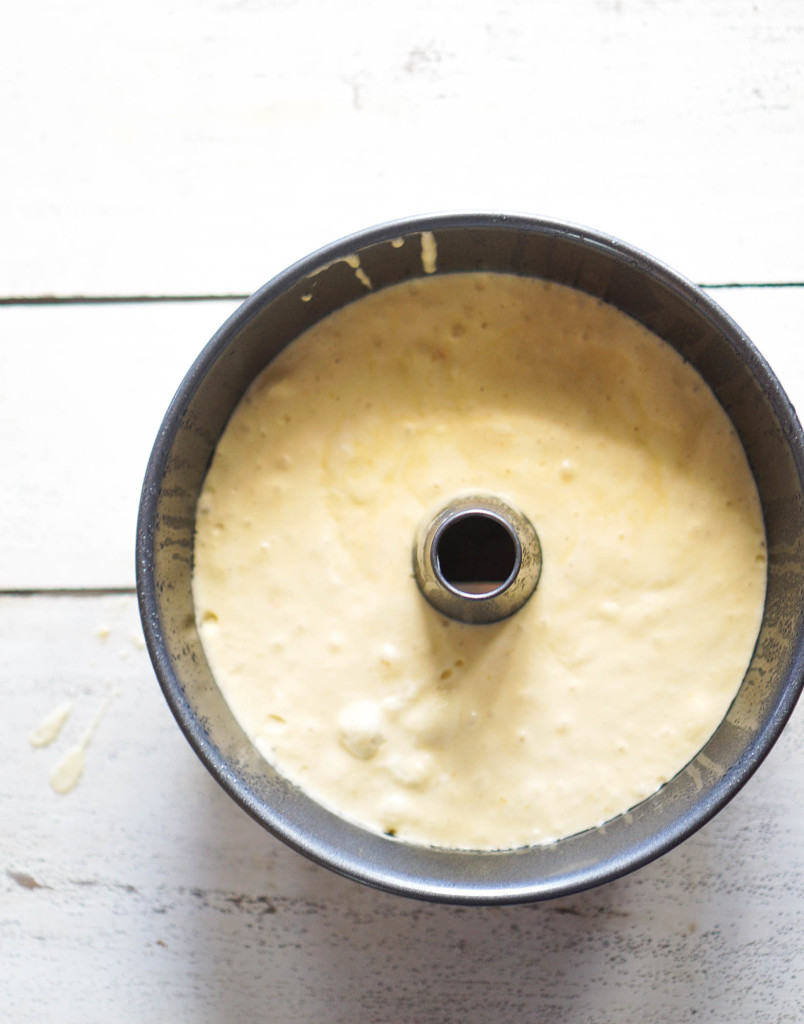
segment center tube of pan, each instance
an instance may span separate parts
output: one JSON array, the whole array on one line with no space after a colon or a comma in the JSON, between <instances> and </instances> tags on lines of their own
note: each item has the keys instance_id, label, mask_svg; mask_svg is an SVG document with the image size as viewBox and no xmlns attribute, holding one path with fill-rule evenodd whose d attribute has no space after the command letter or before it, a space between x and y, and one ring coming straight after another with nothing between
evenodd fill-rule
<instances>
[{"instance_id":1,"label":"center tube of pan","mask_svg":"<svg viewBox=\"0 0 804 1024\"><path fill-rule=\"evenodd\" d=\"M461 622L480 624L495 622L508 617L522 607L535 590L541 571L542 557L539 539L533 526L521 512L495 496L483 494L456 497L421 525L414 546L414 574L422 594L435 609Z\"/></svg>"}]
</instances>

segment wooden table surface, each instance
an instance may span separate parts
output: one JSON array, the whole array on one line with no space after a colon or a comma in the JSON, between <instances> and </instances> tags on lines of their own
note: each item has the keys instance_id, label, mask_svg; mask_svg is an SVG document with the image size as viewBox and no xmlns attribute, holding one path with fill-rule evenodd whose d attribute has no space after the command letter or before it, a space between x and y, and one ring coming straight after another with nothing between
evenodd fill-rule
<instances>
[{"instance_id":1,"label":"wooden table surface","mask_svg":"<svg viewBox=\"0 0 804 1024\"><path fill-rule=\"evenodd\" d=\"M473 909L423 904L377 893L312 865L263 832L220 791L191 752L163 701L142 642L134 593L133 541L140 483L161 416L191 360L238 301L283 267L335 237L389 218L438 210L498 209L566 219L610 232L650 252L707 288L752 336L799 407L804 400L804 7L799 0L463 0L343 0L143 0L138 4L45 0L8 9L0 38L0 428L0 649L3 701L0 728L0 1020L12 1022L308 1022L799 1021L804 1013L804 714L800 709L756 777L716 819L672 853L630 877L574 897L530 906ZM70 793L55 793L50 774L77 745L84 751L84 772ZM51 745L32 747L28 734L65 700L72 711Z\"/></svg>"}]
</instances>

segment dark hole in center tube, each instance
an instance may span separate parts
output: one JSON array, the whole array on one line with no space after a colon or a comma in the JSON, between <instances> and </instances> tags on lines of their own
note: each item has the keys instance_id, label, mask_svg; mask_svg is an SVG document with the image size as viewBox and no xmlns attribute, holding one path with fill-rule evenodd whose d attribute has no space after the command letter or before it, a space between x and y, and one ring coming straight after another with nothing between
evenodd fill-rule
<instances>
[{"instance_id":1,"label":"dark hole in center tube","mask_svg":"<svg viewBox=\"0 0 804 1024\"><path fill-rule=\"evenodd\" d=\"M433 549L433 560L443 579L455 589L468 594L490 593L502 585L511 575L516 565L517 549L513 538L508 529L496 519L483 513L475 512L460 517L447 524L441 532Z\"/></svg>"}]
</instances>

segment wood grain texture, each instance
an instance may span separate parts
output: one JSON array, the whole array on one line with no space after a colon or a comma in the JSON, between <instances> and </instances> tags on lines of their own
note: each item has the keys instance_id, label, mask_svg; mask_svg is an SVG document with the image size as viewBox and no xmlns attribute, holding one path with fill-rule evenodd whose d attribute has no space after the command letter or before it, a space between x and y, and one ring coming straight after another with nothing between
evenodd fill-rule
<instances>
[{"instance_id":1,"label":"wood grain texture","mask_svg":"<svg viewBox=\"0 0 804 1024\"><path fill-rule=\"evenodd\" d=\"M0 600L5 676L0 750L14 781L0 795L1 819L18 827L0 830L0 951L4 1020L70 1023L90 1020L227 1022L232 1020L485 1022L638 1020L647 1024L678 1020L777 1022L797 1020L804 993L804 973L798 953L804 920L804 823L800 811L804 773L804 723L800 711L756 777L716 819L678 849L632 876L578 896L543 904L506 908L458 908L423 904L375 892L314 866L267 835L227 798L196 761L164 704L145 653L134 643L138 630L134 598L32 598ZM49 769L86 728L111 691L114 697L87 750L85 773L73 793L57 797L46 783ZM52 747L32 749L25 736L65 696L74 699L73 715Z\"/></svg>"},{"instance_id":2,"label":"wood grain texture","mask_svg":"<svg viewBox=\"0 0 804 1024\"><path fill-rule=\"evenodd\" d=\"M33 591L34 597L0 596L0 765L0 1019L15 1024L267 1020L289 1022L561 1022L798 1022L804 1002L804 714L800 708L757 776L715 820L675 851L628 878L570 899L514 908L446 908L385 896L317 868L267 835L223 794L197 761L166 708L142 644L134 596L87 596L92 589L132 588L134 533L140 482L161 418L189 363L237 303L215 303L0 306L0 590ZM347 0L144 0L136 6L45 0L13 7L0 31L0 297L247 294L294 260L350 231L400 215L465 208L511 210L566 219L614 233L704 284L804 283L804 119L804 6L797 0L494 0L475 6L453 0ZM804 407L804 287L714 289L713 293L766 354L796 406ZM76 790L59 797L47 775L99 716ZM27 734L67 698L73 710L54 744L34 749Z\"/></svg>"},{"instance_id":3,"label":"wood grain texture","mask_svg":"<svg viewBox=\"0 0 804 1024\"><path fill-rule=\"evenodd\" d=\"M796 0L579 0L493 0L473 8L451 0L410 0L377 6L367 0L176 1L146 0L131 8L90 0L17 5L0 39L0 133L7 148L0 169L0 295L246 293L296 258L355 229L396 217L446 209L511 210L561 218L612 232L703 282L804 281L804 251L789 226L802 224L804 209L801 111L804 98L804 7Z\"/></svg>"}]
</instances>

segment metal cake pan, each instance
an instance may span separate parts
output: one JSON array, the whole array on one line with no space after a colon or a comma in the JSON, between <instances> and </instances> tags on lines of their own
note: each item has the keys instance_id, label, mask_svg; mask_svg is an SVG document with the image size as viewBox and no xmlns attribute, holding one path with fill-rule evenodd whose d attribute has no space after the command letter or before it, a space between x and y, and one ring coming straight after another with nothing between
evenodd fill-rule
<instances>
[{"instance_id":1,"label":"metal cake pan","mask_svg":"<svg viewBox=\"0 0 804 1024\"><path fill-rule=\"evenodd\" d=\"M804 443L796 414L774 374L745 334L704 292L652 257L606 234L565 223L506 214L450 214L403 220L362 231L328 246L290 267L246 300L205 347L179 387L156 439L144 482L137 531L137 587L144 632L154 668L169 705L192 747L223 788L266 829L309 858L353 879L400 895L462 904L504 904L564 896L612 880L653 860L692 834L721 809L748 780L777 739L798 698L804 678ZM615 306L669 342L706 380L738 431L758 487L768 540L768 588L762 624L750 666L728 714L696 759L655 794L606 824L544 846L497 852L453 851L411 845L361 829L320 806L269 766L246 738L215 685L196 630L191 588L195 506L210 459L231 413L254 378L281 349L318 320L367 293L354 271L354 255L375 290L425 274L420 239L428 232L436 243L438 274L482 270L533 276L572 286Z\"/></svg>"}]
</instances>

